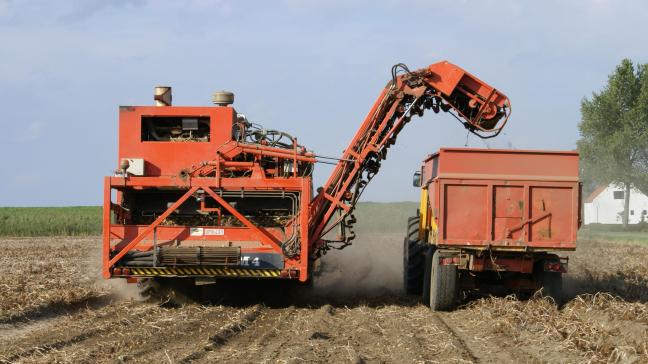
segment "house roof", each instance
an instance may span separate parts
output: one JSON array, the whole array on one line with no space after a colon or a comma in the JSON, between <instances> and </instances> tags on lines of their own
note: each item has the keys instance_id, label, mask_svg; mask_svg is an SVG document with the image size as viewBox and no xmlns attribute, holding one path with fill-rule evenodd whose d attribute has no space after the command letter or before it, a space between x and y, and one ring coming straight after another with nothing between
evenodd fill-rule
<instances>
[{"instance_id":1,"label":"house roof","mask_svg":"<svg viewBox=\"0 0 648 364\"><path fill-rule=\"evenodd\" d=\"M592 203L594 199L602 193L608 186L600 185L585 199L585 203Z\"/></svg>"}]
</instances>

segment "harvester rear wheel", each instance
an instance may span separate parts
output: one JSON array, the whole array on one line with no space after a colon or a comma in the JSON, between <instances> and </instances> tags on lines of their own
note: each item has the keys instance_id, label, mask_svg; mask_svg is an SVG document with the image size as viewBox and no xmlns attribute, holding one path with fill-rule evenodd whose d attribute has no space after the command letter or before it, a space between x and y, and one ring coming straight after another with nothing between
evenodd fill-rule
<instances>
[{"instance_id":1,"label":"harvester rear wheel","mask_svg":"<svg viewBox=\"0 0 648 364\"><path fill-rule=\"evenodd\" d=\"M403 248L403 285L406 294L420 294L423 286L424 264L424 253L427 245L419 240L419 216L408 218L407 227L407 233L404 239Z\"/></svg>"},{"instance_id":2,"label":"harvester rear wheel","mask_svg":"<svg viewBox=\"0 0 648 364\"><path fill-rule=\"evenodd\" d=\"M430 252L432 256L429 260L430 264L429 299L429 307L435 311L449 311L455 308L456 302L458 295L458 277L457 266L453 264L443 265L440 264L441 253L438 249Z\"/></svg>"},{"instance_id":3,"label":"harvester rear wheel","mask_svg":"<svg viewBox=\"0 0 648 364\"><path fill-rule=\"evenodd\" d=\"M173 295L172 291L167 287L164 286L158 279L154 278L143 278L138 280L137 285L140 300L145 302L160 303L169 302Z\"/></svg>"}]
</instances>

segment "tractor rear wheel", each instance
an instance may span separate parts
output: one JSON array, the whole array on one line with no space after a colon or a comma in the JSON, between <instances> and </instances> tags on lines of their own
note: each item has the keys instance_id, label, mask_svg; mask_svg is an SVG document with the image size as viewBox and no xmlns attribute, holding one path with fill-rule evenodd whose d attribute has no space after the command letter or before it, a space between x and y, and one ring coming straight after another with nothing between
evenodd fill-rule
<instances>
[{"instance_id":1,"label":"tractor rear wheel","mask_svg":"<svg viewBox=\"0 0 648 364\"><path fill-rule=\"evenodd\" d=\"M440 260L442 253L438 250L431 252L430 266L429 295L429 307L435 311L449 311L455 308L456 302L458 295L458 277L457 266L453 264L442 265Z\"/></svg>"},{"instance_id":2,"label":"tractor rear wheel","mask_svg":"<svg viewBox=\"0 0 648 364\"><path fill-rule=\"evenodd\" d=\"M420 294L423 286L424 262L424 255L426 247L426 243L419 241L419 224L420 218L417 216L408 218L407 227L407 233L404 239L403 246L403 285L406 294Z\"/></svg>"}]
</instances>

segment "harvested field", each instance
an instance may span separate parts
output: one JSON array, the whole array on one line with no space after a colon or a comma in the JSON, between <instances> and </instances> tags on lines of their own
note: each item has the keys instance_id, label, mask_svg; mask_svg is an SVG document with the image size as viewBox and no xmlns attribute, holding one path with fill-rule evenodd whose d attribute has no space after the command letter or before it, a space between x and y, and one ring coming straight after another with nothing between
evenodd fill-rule
<instances>
[{"instance_id":1,"label":"harvested field","mask_svg":"<svg viewBox=\"0 0 648 364\"><path fill-rule=\"evenodd\" d=\"M627 243L581 242L578 252L571 254L570 269L566 282L569 300L559 308L549 299L537 297L528 301L518 301L510 297L486 298L470 302L452 313L432 313L414 297L403 297L400 291L400 234L373 234L361 234L358 243L347 250L328 254L322 267L323 274L312 288L297 288L273 284L261 285L250 282L240 285L225 285L210 305L192 302L179 305L142 303L134 299L133 287L116 282L107 283L99 278L99 238L5 238L0 240L3 250L0 261L0 362L39 363L149 362L154 363L267 362L499 362L631 363L648 362L648 266L645 262L648 246Z\"/></svg>"},{"instance_id":2,"label":"harvested field","mask_svg":"<svg viewBox=\"0 0 648 364\"><path fill-rule=\"evenodd\" d=\"M99 301L109 295L108 283L99 281L99 267L95 264L99 261L99 240L95 238L16 238L0 240L1 251L0 260L0 322L7 322L21 318L50 315L59 308L65 308L76 305L84 305Z\"/></svg>"}]
</instances>

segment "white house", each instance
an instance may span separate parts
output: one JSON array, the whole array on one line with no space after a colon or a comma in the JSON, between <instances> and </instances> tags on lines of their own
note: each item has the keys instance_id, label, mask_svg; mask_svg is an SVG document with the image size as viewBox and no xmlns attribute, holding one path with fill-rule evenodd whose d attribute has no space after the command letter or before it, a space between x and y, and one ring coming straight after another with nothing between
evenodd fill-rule
<instances>
[{"instance_id":1,"label":"white house","mask_svg":"<svg viewBox=\"0 0 648 364\"><path fill-rule=\"evenodd\" d=\"M624 199L625 189L612 185L598 187L584 202L584 224L598 223L605 224L621 224L624 207ZM648 196L633 188L630 193L629 224L636 224L642 221L648 221Z\"/></svg>"}]
</instances>

